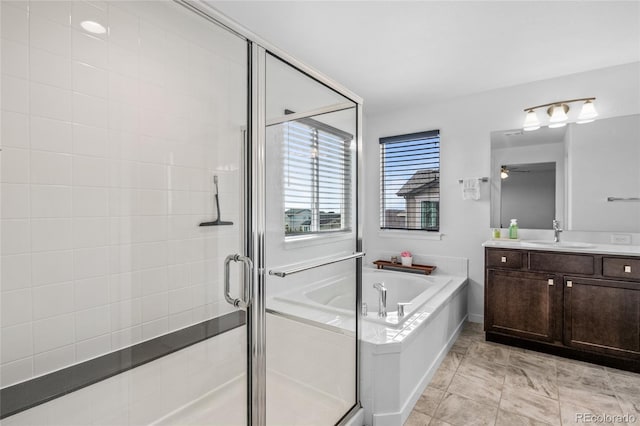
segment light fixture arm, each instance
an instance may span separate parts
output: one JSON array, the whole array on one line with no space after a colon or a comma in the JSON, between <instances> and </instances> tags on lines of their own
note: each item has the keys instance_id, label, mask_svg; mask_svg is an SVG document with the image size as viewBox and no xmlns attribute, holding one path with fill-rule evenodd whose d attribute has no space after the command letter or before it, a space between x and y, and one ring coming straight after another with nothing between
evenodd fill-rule
<instances>
[{"instance_id":1,"label":"light fixture arm","mask_svg":"<svg viewBox=\"0 0 640 426\"><path fill-rule=\"evenodd\" d=\"M568 100L559 101L550 103L543 104L531 107L526 108L522 111L528 112L539 108L548 107L576 102L583 101L592 101L596 99L595 97L588 97L586 98L580 98Z\"/></svg>"}]
</instances>

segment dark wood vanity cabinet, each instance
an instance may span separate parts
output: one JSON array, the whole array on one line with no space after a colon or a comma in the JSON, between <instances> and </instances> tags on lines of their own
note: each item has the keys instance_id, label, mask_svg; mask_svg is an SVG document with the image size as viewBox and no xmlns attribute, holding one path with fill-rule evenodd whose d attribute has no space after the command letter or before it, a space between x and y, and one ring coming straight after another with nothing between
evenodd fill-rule
<instances>
[{"instance_id":1,"label":"dark wood vanity cabinet","mask_svg":"<svg viewBox=\"0 0 640 426\"><path fill-rule=\"evenodd\" d=\"M557 279L554 275L543 273L512 271L508 271L497 269L488 269L487 274L487 289L486 298L491 301L490 308L485 313L485 320L487 324L487 331L494 331L537 340L548 341L554 341L554 327L555 293L554 284Z\"/></svg>"},{"instance_id":2,"label":"dark wood vanity cabinet","mask_svg":"<svg viewBox=\"0 0 640 426\"><path fill-rule=\"evenodd\" d=\"M487 340L516 345L640 372L640 257L612 256L516 249L485 248L485 329Z\"/></svg>"},{"instance_id":3,"label":"dark wood vanity cabinet","mask_svg":"<svg viewBox=\"0 0 640 426\"><path fill-rule=\"evenodd\" d=\"M638 283L615 281L604 279L593 279L578 277L566 277L564 291L564 343L568 346L607 354L636 357L640 356L640 287Z\"/></svg>"}]
</instances>

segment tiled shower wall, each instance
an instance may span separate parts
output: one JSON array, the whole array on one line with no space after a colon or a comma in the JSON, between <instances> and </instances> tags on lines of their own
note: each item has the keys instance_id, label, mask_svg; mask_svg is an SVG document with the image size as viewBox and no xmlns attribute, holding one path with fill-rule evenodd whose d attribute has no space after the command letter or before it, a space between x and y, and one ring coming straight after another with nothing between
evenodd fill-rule
<instances>
[{"instance_id":1,"label":"tiled shower wall","mask_svg":"<svg viewBox=\"0 0 640 426\"><path fill-rule=\"evenodd\" d=\"M230 311L220 288L223 257L240 249L242 129L246 122L246 49L243 41L171 2L107 3L92 1L56 2L1 1L2 78L1 138L1 386L10 385ZM199 222L213 220L213 174L219 175L222 219L235 222L233 226L200 228ZM79 24L86 20L98 21L108 29L107 34L89 34Z\"/></svg>"}]
</instances>

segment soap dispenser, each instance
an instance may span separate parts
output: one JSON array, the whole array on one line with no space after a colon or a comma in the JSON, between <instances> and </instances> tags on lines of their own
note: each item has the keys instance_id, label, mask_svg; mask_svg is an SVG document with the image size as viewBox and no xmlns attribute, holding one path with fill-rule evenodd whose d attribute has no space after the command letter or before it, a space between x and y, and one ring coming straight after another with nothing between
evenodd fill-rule
<instances>
[{"instance_id":1,"label":"soap dispenser","mask_svg":"<svg viewBox=\"0 0 640 426\"><path fill-rule=\"evenodd\" d=\"M509 228L509 238L512 239L517 239L518 237L518 228L517 219L511 219L510 225Z\"/></svg>"}]
</instances>

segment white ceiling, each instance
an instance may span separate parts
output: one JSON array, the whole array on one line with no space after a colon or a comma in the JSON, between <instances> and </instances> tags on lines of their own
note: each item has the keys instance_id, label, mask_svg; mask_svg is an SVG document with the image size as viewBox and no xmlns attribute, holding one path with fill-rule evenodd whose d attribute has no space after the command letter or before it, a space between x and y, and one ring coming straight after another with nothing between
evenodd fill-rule
<instances>
[{"instance_id":1,"label":"white ceiling","mask_svg":"<svg viewBox=\"0 0 640 426\"><path fill-rule=\"evenodd\" d=\"M640 1L325 1L221 1L207 0L211 5L263 38L337 81L363 97L369 114L419 103L426 103L534 81L632 62L640 61Z\"/></svg>"}]
</instances>

